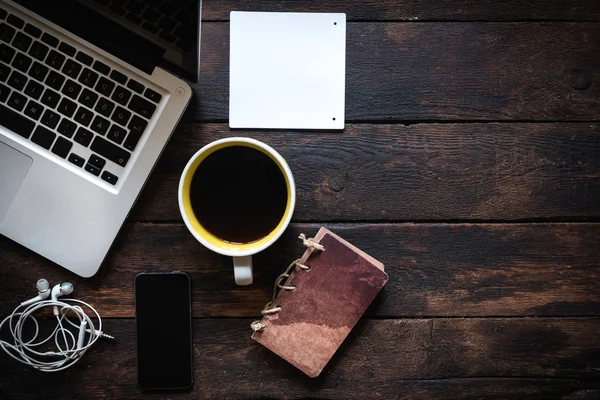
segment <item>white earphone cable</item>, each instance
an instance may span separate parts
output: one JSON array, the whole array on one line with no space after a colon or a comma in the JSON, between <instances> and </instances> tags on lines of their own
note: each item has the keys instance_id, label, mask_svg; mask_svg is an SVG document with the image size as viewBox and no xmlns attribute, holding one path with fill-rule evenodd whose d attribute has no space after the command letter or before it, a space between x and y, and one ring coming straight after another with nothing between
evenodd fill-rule
<instances>
[{"instance_id":1,"label":"white earphone cable","mask_svg":"<svg viewBox=\"0 0 600 400\"><path fill-rule=\"evenodd\" d=\"M7 323L12 337L12 343L0 339L0 346L9 356L22 363L44 372L54 372L66 369L76 363L95 342L101 337L113 339L113 337L102 332L102 321L100 316L94 308L85 302L75 299L66 299L62 300L43 300L26 306L20 305L0 323L0 332ZM32 314L48 307L53 308L58 306L59 314L55 316L57 324L53 331L47 337L36 342L40 331L38 322ZM23 336L27 321L32 322L35 329L32 337L26 341ZM53 339L57 351L42 351L40 347ZM97 321L97 326L84 310L81 305L92 311L92 315ZM75 334L70 330L68 324L75 328ZM79 325L72 321L69 316L79 321Z\"/></svg>"}]
</instances>

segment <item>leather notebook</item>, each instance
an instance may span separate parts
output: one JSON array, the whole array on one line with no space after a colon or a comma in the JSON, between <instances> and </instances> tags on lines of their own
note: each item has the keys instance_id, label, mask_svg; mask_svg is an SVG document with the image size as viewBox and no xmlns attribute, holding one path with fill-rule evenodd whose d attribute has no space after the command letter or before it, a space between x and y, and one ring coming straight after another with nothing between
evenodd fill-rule
<instances>
[{"instance_id":1,"label":"leather notebook","mask_svg":"<svg viewBox=\"0 0 600 400\"><path fill-rule=\"evenodd\" d=\"M265 315L260 323L264 330L255 331L252 338L283 358L311 377L317 377L329 361L370 304L388 280L383 264L325 228L321 228L313 241L326 247L322 252L309 247L298 263L310 267L310 271L295 267L283 285L296 290L281 290L270 307L281 307L281 311Z\"/></svg>"}]
</instances>

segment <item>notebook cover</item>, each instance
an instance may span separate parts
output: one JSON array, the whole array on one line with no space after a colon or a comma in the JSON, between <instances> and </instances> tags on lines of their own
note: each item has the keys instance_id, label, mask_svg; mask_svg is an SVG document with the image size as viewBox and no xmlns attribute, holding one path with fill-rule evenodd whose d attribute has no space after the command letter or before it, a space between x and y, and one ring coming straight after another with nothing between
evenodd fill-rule
<instances>
[{"instance_id":1,"label":"notebook cover","mask_svg":"<svg viewBox=\"0 0 600 400\"><path fill-rule=\"evenodd\" d=\"M285 285L296 285L296 291L281 290L273 305L282 307L281 311L275 314L265 316L262 321L268 328L264 331L254 332L252 338L283 358L311 377L318 376L370 304L388 280L382 264L325 228L321 228L314 240L325 246L324 252L308 249L299 262L311 267L311 271L305 271L298 268L292 273Z\"/></svg>"}]
</instances>

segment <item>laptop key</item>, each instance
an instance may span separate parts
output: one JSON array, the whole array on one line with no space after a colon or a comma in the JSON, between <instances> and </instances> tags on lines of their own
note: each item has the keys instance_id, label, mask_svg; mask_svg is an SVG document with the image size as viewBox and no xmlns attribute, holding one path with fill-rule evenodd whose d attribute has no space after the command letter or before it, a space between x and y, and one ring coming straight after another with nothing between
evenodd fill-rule
<instances>
[{"instance_id":1,"label":"laptop key","mask_svg":"<svg viewBox=\"0 0 600 400\"><path fill-rule=\"evenodd\" d=\"M55 47L59 44L59 40L55 37L47 33L44 33L42 36L41 40L45 43L53 47Z\"/></svg>"},{"instance_id":2,"label":"laptop key","mask_svg":"<svg viewBox=\"0 0 600 400\"><path fill-rule=\"evenodd\" d=\"M28 80L26 76L22 74L17 71L13 71L7 82L8 85L18 90L22 90L24 87L27 81Z\"/></svg>"},{"instance_id":3,"label":"laptop key","mask_svg":"<svg viewBox=\"0 0 600 400\"><path fill-rule=\"evenodd\" d=\"M8 18L6 20L8 23L14 26L19 29L23 28L24 24L24 20L20 18L13 14L9 14Z\"/></svg>"},{"instance_id":4,"label":"laptop key","mask_svg":"<svg viewBox=\"0 0 600 400\"><path fill-rule=\"evenodd\" d=\"M99 113L105 116L106 117L110 117L110 116L112 112L115 107L115 104L108 100L104 98L100 98L97 105L94 110Z\"/></svg>"},{"instance_id":5,"label":"laptop key","mask_svg":"<svg viewBox=\"0 0 600 400\"><path fill-rule=\"evenodd\" d=\"M64 115L68 117L71 117L74 113L77 108L77 104L70 100L66 98L62 98L62 99L57 109L57 111Z\"/></svg>"},{"instance_id":6,"label":"laptop key","mask_svg":"<svg viewBox=\"0 0 600 400\"><path fill-rule=\"evenodd\" d=\"M31 135L35 126L34 122L14 111L0 104L0 115L2 115L2 118L0 118L0 125L1 125L25 138L29 138Z\"/></svg>"},{"instance_id":7,"label":"laptop key","mask_svg":"<svg viewBox=\"0 0 600 400\"><path fill-rule=\"evenodd\" d=\"M108 133L107 136L108 139L118 144L122 143L127 133L128 132L124 129L118 126L113 124Z\"/></svg>"},{"instance_id":8,"label":"laptop key","mask_svg":"<svg viewBox=\"0 0 600 400\"><path fill-rule=\"evenodd\" d=\"M51 110L47 109L42 117L41 122L44 126L45 125L51 129L57 128L56 127L60 119L60 115L57 113Z\"/></svg>"},{"instance_id":9,"label":"laptop key","mask_svg":"<svg viewBox=\"0 0 600 400\"><path fill-rule=\"evenodd\" d=\"M95 84L98 79L99 75L95 72L87 68L85 68L81 74L78 81L91 88L93 88Z\"/></svg>"},{"instance_id":10,"label":"laptop key","mask_svg":"<svg viewBox=\"0 0 600 400\"><path fill-rule=\"evenodd\" d=\"M82 69L82 65L73 60L69 59L68 59L65 64L62 70L62 72L66 74L68 76L74 79L78 79L77 78Z\"/></svg>"},{"instance_id":11,"label":"laptop key","mask_svg":"<svg viewBox=\"0 0 600 400\"><path fill-rule=\"evenodd\" d=\"M62 137L58 137L58 138L51 151L62 158L66 158L73 145L74 144L70 141Z\"/></svg>"},{"instance_id":12,"label":"laptop key","mask_svg":"<svg viewBox=\"0 0 600 400\"><path fill-rule=\"evenodd\" d=\"M18 53L15 57L11 65L17 69L23 72L27 72L32 63L32 59L29 57L21 53Z\"/></svg>"},{"instance_id":13,"label":"laptop key","mask_svg":"<svg viewBox=\"0 0 600 400\"><path fill-rule=\"evenodd\" d=\"M110 74L110 78L121 84L125 84L127 81L127 76L116 70L113 70Z\"/></svg>"},{"instance_id":14,"label":"laptop key","mask_svg":"<svg viewBox=\"0 0 600 400\"><path fill-rule=\"evenodd\" d=\"M0 102L5 102L7 99L11 91L12 90L5 85L0 83Z\"/></svg>"},{"instance_id":15,"label":"laptop key","mask_svg":"<svg viewBox=\"0 0 600 400\"><path fill-rule=\"evenodd\" d=\"M45 63L55 69L60 70L66 58L64 55L54 50L51 50L49 55L48 56L45 61Z\"/></svg>"},{"instance_id":16,"label":"laptop key","mask_svg":"<svg viewBox=\"0 0 600 400\"><path fill-rule=\"evenodd\" d=\"M82 125L87 127L91 121L94 115L91 110L88 109L84 107L80 106L76 114L75 115L74 120Z\"/></svg>"},{"instance_id":17,"label":"laptop key","mask_svg":"<svg viewBox=\"0 0 600 400\"><path fill-rule=\"evenodd\" d=\"M16 32L14 28L5 23L1 23L0 26L0 40L5 41L3 42L9 43L11 42L14 36L15 32Z\"/></svg>"},{"instance_id":18,"label":"laptop key","mask_svg":"<svg viewBox=\"0 0 600 400\"><path fill-rule=\"evenodd\" d=\"M93 131L99 134L104 135L107 131L110 125L109 121L102 117L97 115L92 123L90 127ZM115 126L114 124L113 127Z\"/></svg>"},{"instance_id":19,"label":"laptop key","mask_svg":"<svg viewBox=\"0 0 600 400\"><path fill-rule=\"evenodd\" d=\"M50 149L50 148L56 137L55 133L39 125L35 130L32 137L31 136L31 141L46 149Z\"/></svg>"},{"instance_id":20,"label":"laptop key","mask_svg":"<svg viewBox=\"0 0 600 400\"><path fill-rule=\"evenodd\" d=\"M121 105L126 105L132 93L128 90L120 86L117 86L111 98Z\"/></svg>"},{"instance_id":21,"label":"laptop key","mask_svg":"<svg viewBox=\"0 0 600 400\"><path fill-rule=\"evenodd\" d=\"M155 10L149 7L140 15L146 20L152 23L156 23L160 18L161 16L162 15Z\"/></svg>"},{"instance_id":22,"label":"laptop key","mask_svg":"<svg viewBox=\"0 0 600 400\"><path fill-rule=\"evenodd\" d=\"M90 148L93 151L122 167L126 165L130 157L130 153L114 144L99 136L96 136Z\"/></svg>"},{"instance_id":23,"label":"laptop key","mask_svg":"<svg viewBox=\"0 0 600 400\"><path fill-rule=\"evenodd\" d=\"M5 82L8 78L9 75L12 70L10 67L2 63L0 63L0 82Z\"/></svg>"},{"instance_id":24,"label":"laptop key","mask_svg":"<svg viewBox=\"0 0 600 400\"><path fill-rule=\"evenodd\" d=\"M22 111L27 101L27 98L21 94L13 91L7 103L9 106L17 110L18 111Z\"/></svg>"},{"instance_id":25,"label":"laptop key","mask_svg":"<svg viewBox=\"0 0 600 400\"><path fill-rule=\"evenodd\" d=\"M117 107L111 118L112 120L113 121L123 126L126 126L131 116L131 112L121 107Z\"/></svg>"},{"instance_id":26,"label":"laptop key","mask_svg":"<svg viewBox=\"0 0 600 400\"><path fill-rule=\"evenodd\" d=\"M85 53L79 51L76 56L75 58L79 61L86 65L91 66L92 62L93 62L93 58Z\"/></svg>"},{"instance_id":27,"label":"laptop key","mask_svg":"<svg viewBox=\"0 0 600 400\"><path fill-rule=\"evenodd\" d=\"M142 94L145 88L144 85L132 79L131 78L127 84L127 87L131 89L140 94Z\"/></svg>"},{"instance_id":28,"label":"laptop key","mask_svg":"<svg viewBox=\"0 0 600 400\"><path fill-rule=\"evenodd\" d=\"M35 41L31 47L28 53L28 54L37 59L41 61L43 61L48 53L49 52L49 48L45 45L44 44L37 41Z\"/></svg>"},{"instance_id":29,"label":"laptop key","mask_svg":"<svg viewBox=\"0 0 600 400\"><path fill-rule=\"evenodd\" d=\"M86 88L84 88L79 98L79 102L89 108L93 108L93 107L96 102L99 96L95 93Z\"/></svg>"},{"instance_id":30,"label":"laptop key","mask_svg":"<svg viewBox=\"0 0 600 400\"><path fill-rule=\"evenodd\" d=\"M6 18L8 14L7 11L2 8L0 8L0 19L4 19Z\"/></svg>"},{"instance_id":31,"label":"laptop key","mask_svg":"<svg viewBox=\"0 0 600 400\"><path fill-rule=\"evenodd\" d=\"M61 42L58 48L59 50L60 51L67 55L71 56L71 57L75 56L76 52L76 49L72 46L64 42Z\"/></svg>"},{"instance_id":32,"label":"laptop key","mask_svg":"<svg viewBox=\"0 0 600 400\"><path fill-rule=\"evenodd\" d=\"M38 100L42 94L44 90L44 87L39 83L33 80L29 80L25 89L24 92L26 94L30 97L36 100Z\"/></svg>"},{"instance_id":33,"label":"laptop key","mask_svg":"<svg viewBox=\"0 0 600 400\"><path fill-rule=\"evenodd\" d=\"M156 109L156 105L148 101L137 95L135 95L130 102L128 108L133 111L148 119L150 119Z\"/></svg>"},{"instance_id":34,"label":"laptop key","mask_svg":"<svg viewBox=\"0 0 600 400\"><path fill-rule=\"evenodd\" d=\"M165 2L164 2L160 5L159 10L159 12L164 15L168 16L172 16L177 10L177 8L172 4Z\"/></svg>"},{"instance_id":35,"label":"laptop key","mask_svg":"<svg viewBox=\"0 0 600 400\"><path fill-rule=\"evenodd\" d=\"M84 158L81 157L74 153L71 153L71 154L68 159L68 161L75 165L79 167L81 167L83 166L85 162Z\"/></svg>"},{"instance_id":36,"label":"laptop key","mask_svg":"<svg viewBox=\"0 0 600 400\"><path fill-rule=\"evenodd\" d=\"M13 57L16 52L15 50L7 46L7 45L3 43L1 44L0 45L0 61L7 63L7 64L11 62Z\"/></svg>"},{"instance_id":37,"label":"laptop key","mask_svg":"<svg viewBox=\"0 0 600 400\"><path fill-rule=\"evenodd\" d=\"M74 137L74 140L83 146L86 147L88 146L94 136L94 134L86 129L79 127Z\"/></svg>"},{"instance_id":38,"label":"laptop key","mask_svg":"<svg viewBox=\"0 0 600 400\"><path fill-rule=\"evenodd\" d=\"M42 31L38 28L28 23L23 30L27 33L32 36L36 38L40 38Z\"/></svg>"},{"instance_id":39,"label":"laptop key","mask_svg":"<svg viewBox=\"0 0 600 400\"><path fill-rule=\"evenodd\" d=\"M26 35L21 32L18 32L12 42L12 45L18 49L24 52L27 52L32 42L32 38L31 37Z\"/></svg>"},{"instance_id":40,"label":"laptop key","mask_svg":"<svg viewBox=\"0 0 600 400\"><path fill-rule=\"evenodd\" d=\"M115 86L115 83L103 77L101 77L96 86L95 90L101 94L109 98Z\"/></svg>"},{"instance_id":41,"label":"laptop key","mask_svg":"<svg viewBox=\"0 0 600 400\"><path fill-rule=\"evenodd\" d=\"M104 168L105 164L106 164L106 160L94 154L92 154L88 160L88 163L100 169Z\"/></svg>"},{"instance_id":42,"label":"laptop key","mask_svg":"<svg viewBox=\"0 0 600 400\"><path fill-rule=\"evenodd\" d=\"M71 138L75 132L77 125L73 122L65 118L63 118L58 127L57 131L61 134L69 138Z\"/></svg>"},{"instance_id":43,"label":"laptop key","mask_svg":"<svg viewBox=\"0 0 600 400\"><path fill-rule=\"evenodd\" d=\"M114 185L117 183L118 179L118 177L107 171L104 171L101 176L102 179L111 184Z\"/></svg>"},{"instance_id":44,"label":"laptop key","mask_svg":"<svg viewBox=\"0 0 600 400\"><path fill-rule=\"evenodd\" d=\"M42 97L41 102L45 105L52 108L55 108L58 103L60 99L60 95L56 92L50 89L46 89Z\"/></svg>"},{"instance_id":45,"label":"laptop key","mask_svg":"<svg viewBox=\"0 0 600 400\"><path fill-rule=\"evenodd\" d=\"M97 176L100 174L101 170L94 166L88 163L88 164L85 165L84 169L94 175Z\"/></svg>"},{"instance_id":46,"label":"laptop key","mask_svg":"<svg viewBox=\"0 0 600 400\"><path fill-rule=\"evenodd\" d=\"M97 60L98 61L95 61L92 67L95 70L103 74L104 75L108 75L110 71L110 67L107 65Z\"/></svg>"},{"instance_id":47,"label":"laptop key","mask_svg":"<svg viewBox=\"0 0 600 400\"><path fill-rule=\"evenodd\" d=\"M52 70L51 70L46 79L45 83L52 88L56 90L60 90L65 80L65 77L59 74Z\"/></svg>"},{"instance_id":48,"label":"laptop key","mask_svg":"<svg viewBox=\"0 0 600 400\"><path fill-rule=\"evenodd\" d=\"M167 32L171 32L175 27L177 24L176 22L166 16L165 16L157 23L158 27Z\"/></svg>"},{"instance_id":49,"label":"laptop key","mask_svg":"<svg viewBox=\"0 0 600 400\"><path fill-rule=\"evenodd\" d=\"M144 98L145 97L156 103L159 103L162 98L162 95L161 95L155 91L149 88L147 88L144 94Z\"/></svg>"},{"instance_id":50,"label":"laptop key","mask_svg":"<svg viewBox=\"0 0 600 400\"><path fill-rule=\"evenodd\" d=\"M39 62L35 61L29 71L28 75L41 82L43 82L47 75L49 70L46 66L39 63Z\"/></svg>"},{"instance_id":51,"label":"laptop key","mask_svg":"<svg viewBox=\"0 0 600 400\"><path fill-rule=\"evenodd\" d=\"M70 79L65 83L65 84L62 90L62 93L74 100L77 99L78 96L82 88L82 86L75 82Z\"/></svg>"},{"instance_id":52,"label":"laptop key","mask_svg":"<svg viewBox=\"0 0 600 400\"><path fill-rule=\"evenodd\" d=\"M145 129L147 126L147 121L143 119L136 115L134 115L131 120L127 128L131 130L124 144L124 147L132 151L134 150Z\"/></svg>"},{"instance_id":53,"label":"laptop key","mask_svg":"<svg viewBox=\"0 0 600 400\"><path fill-rule=\"evenodd\" d=\"M180 22L181 23L179 27L183 27L187 25L190 21L191 23L192 16L182 10L181 10L175 15L174 19ZM181 35L177 35L180 36L181 38Z\"/></svg>"},{"instance_id":54,"label":"laptop key","mask_svg":"<svg viewBox=\"0 0 600 400\"><path fill-rule=\"evenodd\" d=\"M44 107L40 104L32 100L30 100L25 108L24 114L37 121L41 116L44 110Z\"/></svg>"}]
</instances>

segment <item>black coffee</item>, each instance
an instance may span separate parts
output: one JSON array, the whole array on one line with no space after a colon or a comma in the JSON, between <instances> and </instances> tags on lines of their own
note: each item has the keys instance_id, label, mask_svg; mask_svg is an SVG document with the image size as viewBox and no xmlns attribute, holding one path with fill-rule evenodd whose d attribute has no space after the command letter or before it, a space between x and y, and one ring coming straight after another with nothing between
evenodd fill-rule
<instances>
[{"instance_id":1,"label":"black coffee","mask_svg":"<svg viewBox=\"0 0 600 400\"><path fill-rule=\"evenodd\" d=\"M203 227L218 238L233 243L250 243L262 239L275 229L284 215L288 198L286 182L283 174L278 165L265 153L246 146L231 146L216 151L201 162L193 177L190 192L190 199L194 214Z\"/></svg>"}]
</instances>

